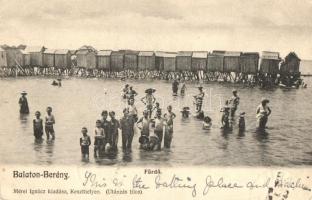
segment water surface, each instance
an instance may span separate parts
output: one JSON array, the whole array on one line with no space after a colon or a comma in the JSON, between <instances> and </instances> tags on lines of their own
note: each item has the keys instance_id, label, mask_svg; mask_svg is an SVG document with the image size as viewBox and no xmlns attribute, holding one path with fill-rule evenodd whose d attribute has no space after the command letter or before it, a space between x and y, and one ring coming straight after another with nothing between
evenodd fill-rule
<instances>
[{"instance_id":1,"label":"water surface","mask_svg":"<svg viewBox=\"0 0 312 200\"><path fill-rule=\"evenodd\" d=\"M184 106L193 106L193 100L191 96L197 93L196 84L187 84L187 97L173 97L171 93L171 84L164 81L128 81L139 94L136 98L136 104L141 114L145 106L138 100L144 95L144 91L148 86L157 89L155 95L163 108L170 104L177 115L174 126L174 137L171 149L158 152L143 152L139 150L138 133L134 137L132 154L125 155L120 151L115 155L99 159L94 159L91 153L88 161L81 159L79 142L81 127L86 126L93 141L93 131L96 119L100 119L101 110L115 110L119 119L125 104L120 97L124 81L114 80L72 78L63 80L62 88L51 86L52 79L44 78L28 78L12 78L0 80L0 122L0 163L15 164L30 164L45 165L49 164L84 165L113 165L121 166L126 165L139 166L150 165L183 166L285 166L312 165L312 105L311 78L304 78L310 87L303 89L284 90L279 88L271 90L263 90L256 88L249 88L237 85L213 83L204 85L206 94L205 101L205 111L213 120L212 130L202 130L201 122L192 117L186 120L181 119L180 109ZM233 132L223 132L220 128L221 113L219 112L220 106L230 96L233 88L238 90L241 101L237 113L244 111L246 115L247 130L240 135L235 125ZM40 143L36 143L33 136L32 123L35 111L40 110L44 117L46 106L52 106L56 121L56 138L54 142L44 140ZM270 105L273 111L265 134L256 133L255 128L256 124L255 111L262 97L266 97L271 100ZM30 115L20 117L18 105L19 93L23 90L27 90L30 109ZM121 148L121 137L118 144ZM93 145L89 151L93 153Z\"/></svg>"}]
</instances>

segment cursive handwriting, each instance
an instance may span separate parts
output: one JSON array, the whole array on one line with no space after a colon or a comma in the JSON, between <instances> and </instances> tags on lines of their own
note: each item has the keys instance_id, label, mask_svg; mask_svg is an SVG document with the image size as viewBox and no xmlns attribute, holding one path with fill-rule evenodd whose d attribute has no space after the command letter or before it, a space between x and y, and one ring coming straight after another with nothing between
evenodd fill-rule
<instances>
[{"instance_id":1,"label":"cursive handwriting","mask_svg":"<svg viewBox=\"0 0 312 200\"><path fill-rule=\"evenodd\" d=\"M91 185L89 186L93 187L97 187L102 188L107 186L106 182L105 184L105 179L103 178L100 183L97 179L97 175L91 172L87 171L85 173L85 179L83 183L83 186Z\"/></svg>"},{"instance_id":2,"label":"cursive handwriting","mask_svg":"<svg viewBox=\"0 0 312 200\"><path fill-rule=\"evenodd\" d=\"M144 184L140 176L139 178L138 175L135 175L132 181L132 186L134 190L135 188L142 189L149 189L149 187Z\"/></svg>"},{"instance_id":3,"label":"cursive handwriting","mask_svg":"<svg viewBox=\"0 0 312 200\"><path fill-rule=\"evenodd\" d=\"M194 197L197 195L196 184L186 183L185 182L182 178L180 178L174 174L170 180L171 181L163 181L162 182L160 174L155 177L156 190L157 189L164 187L162 188L171 188L169 189L175 188L179 188L183 189L187 188L192 190L192 196ZM188 177L187 180L189 182L192 180Z\"/></svg>"},{"instance_id":4,"label":"cursive handwriting","mask_svg":"<svg viewBox=\"0 0 312 200\"><path fill-rule=\"evenodd\" d=\"M205 187L203 191L203 195L206 195L210 190L210 188L221 188L232 189L243 188L243 186L238 184L239 183L233 182L235 183L224 183L224 178L222 177L220 177L216 183L215 183L210 175L209 174L206 178L206 183Z\"/></svg>"},{"instance_id":5,"label":"cursive handwriting","mask_svg":"<svg viewBox=\"0 0 312 200\"><path fill-rule=\"evenodd\" d=\"M248 181L246 185L246 187L250 189L250 190L262 188L268 188L271 180L271 178L268 178L266 182L265 183L261 185L260 183L260 185L256 183L253 181Z\"/></svg>"}]
</instances>

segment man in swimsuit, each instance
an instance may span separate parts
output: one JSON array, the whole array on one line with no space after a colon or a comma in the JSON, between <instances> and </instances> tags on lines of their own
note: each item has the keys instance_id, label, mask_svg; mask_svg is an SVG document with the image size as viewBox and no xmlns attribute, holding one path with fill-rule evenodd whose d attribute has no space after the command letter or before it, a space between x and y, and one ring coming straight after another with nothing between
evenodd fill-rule
<instances>
[{"instance_id":1,"label":"man in swimsuit","mask_svg":"<svg viewBox=\"0 0 312 200\"><path fill-rule=\"evenodd\" d=\"M101 124L103 125L101 125L104 131L105 138L104 147L108 142L111 146L112 145L111 142L112 135L110 126L110 122L107 119L108 115L108 111L107 110L103 110L105 111L102 111L101 116L102 114Z\"/></svg>"},{"instance_id":2,"label":"man in swimsuit","mask_svg":"<svg viewBox=\"0 0 312 200\"><path fill-rule=\"evenodd\" d=\"M133 136L134 136L134 124L135 122L133 118L129 116L129 112L127 108L126 108L123 110L124 116L120 121L120 125L122 132L122 144L123 152L131 152Z\"/></svg>"},{"instance_id":3,"label":"man in swimsuit","mask_svg":"<svg viewBox=\"0 0 312 200\"><path fill-rule=\"evenodd\" d=\"M163 134L164 122L165 124L164 120L161 115L162 114L160 109L158 110L157 111L157 117L153 120L155 121L155 125L154 134L158 137L158 141L157 150L159 151L161 150L161 146L163 138Z\"/></svg>"},{"instance_id":4,"label":"man in swimsuit","mask_svg":"<svg viewBox=\"0 0 312 200\"><path fill-rule=\"evenodd\" d=\"M176 117L176 114L172 112L172 107L170 104L167 108L167 113L164 114L164 118L166 122L165 130L164 143L164 147L166 148L170 148L173 135L173 121Z\"/></svg>"}]
</instances>

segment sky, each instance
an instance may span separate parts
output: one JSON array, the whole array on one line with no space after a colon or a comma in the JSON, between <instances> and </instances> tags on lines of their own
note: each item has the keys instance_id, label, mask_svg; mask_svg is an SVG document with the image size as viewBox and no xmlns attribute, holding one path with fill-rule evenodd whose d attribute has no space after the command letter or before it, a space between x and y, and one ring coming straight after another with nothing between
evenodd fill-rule
<instances>
[{"instance_id":1,"label":"sky","mask_svg":"<svg viewBox=\"0 0 312 200\"><path fill-rule=\"evenodd\" d=\"M20 44L33 45L41 45L54 49L59 48L76 49L83 45L90 45L98 49L110 49L114 50L123 49L147 50L182 51L192 51L201 50L208 51L217 50L240 51L279 51L283 57L290 51L295 51L301 59L312 59L312 0L216 0L212 1L206 0L155 0L151 1L143 0L120 0L116 1L108 0L51 0L47 1L31 0L0 0L0 44L16 45Z\"/></svg>"}]
</instances>

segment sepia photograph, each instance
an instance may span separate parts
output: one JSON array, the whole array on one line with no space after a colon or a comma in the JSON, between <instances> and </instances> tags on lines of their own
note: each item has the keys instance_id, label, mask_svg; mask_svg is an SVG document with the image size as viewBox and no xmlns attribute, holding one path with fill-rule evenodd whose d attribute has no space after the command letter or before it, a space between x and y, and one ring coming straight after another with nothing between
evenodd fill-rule
<instances>
[{"instance_id":1,"label":"sepia photograph","mask_svg":"<svg viewBox=\"0 0 312 200\"><path fill-rule=\"evenodd\" d=\"M60 167L65 166L81 168L166 167L170 168L187 167L191 169L211 167L284 168L311 168L312 164L312 76L312 0L270 1L266 0L244 1L239 0L197 1L158 0L154 1L134 0L110 1L105 0L83 1L64 0L46 1L35 0L23 1L12 0L2 2L0 9L0 165L17 166ZM288 192L278 199L287 199Z\"/></svg>"}]
</instances>

